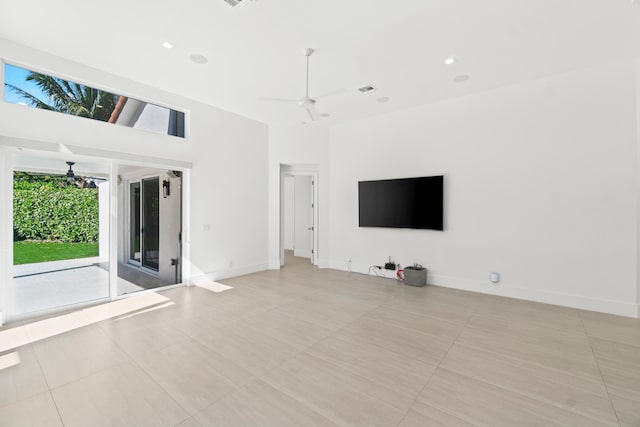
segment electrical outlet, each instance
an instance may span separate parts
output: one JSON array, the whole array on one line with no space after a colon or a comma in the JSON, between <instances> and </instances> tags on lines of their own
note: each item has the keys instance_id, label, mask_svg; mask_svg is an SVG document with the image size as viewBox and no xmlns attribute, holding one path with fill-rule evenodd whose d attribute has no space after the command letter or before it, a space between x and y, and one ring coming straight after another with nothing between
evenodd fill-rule
<instances>
[{"instance_id":1,"label":"electrical outlet","mask_svg":"<svg viewBox=\"0 0 640 427\"><path fill-rule=\"evenodd\" d=\"M500 273L496 272L491 272L490 275L490 281L493 283L499 283L500 281Z\"/></svg>"}]
</instances>

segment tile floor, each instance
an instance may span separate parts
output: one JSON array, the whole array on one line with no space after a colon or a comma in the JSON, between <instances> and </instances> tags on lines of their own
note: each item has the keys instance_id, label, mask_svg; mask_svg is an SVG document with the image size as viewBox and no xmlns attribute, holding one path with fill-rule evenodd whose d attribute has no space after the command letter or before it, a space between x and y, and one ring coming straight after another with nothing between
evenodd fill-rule
<instances>
[{"instance_id":1,"label":"tile floor","mask_svg":"<svg viewBox=\"0 0 640 427\"><path fill-rule=\"evenodd\" d=\"M290 258L285 268L222 281L234 288L218 294L198 287L173 289L161 293L176 303L168 307L104 321L5 352L0 358L17 351L22 363L0 370L0 426L227 426L519 426L523 425L640 426L640 320L434 287L408 288L389 280L332 270L320 270Z\"/></svg>"}]
</instances>

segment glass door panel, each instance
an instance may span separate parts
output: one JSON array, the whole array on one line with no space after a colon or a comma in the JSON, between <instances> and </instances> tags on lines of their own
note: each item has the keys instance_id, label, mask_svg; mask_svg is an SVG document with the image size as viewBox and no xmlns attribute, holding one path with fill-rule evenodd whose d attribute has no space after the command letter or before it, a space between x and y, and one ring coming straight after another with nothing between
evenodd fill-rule
<instances>
[{"instance_id":1,"label":"glass door panel","mask_svg":"<svg viewBox=\"0 0 640 427\"><path fill-rule=\"evenodd\" d=\"M159 211L159 178L142 179L142 265L147 268L158 271L159 263L159 234L160 230Z\"/></svg>"},{"instance_id":2,"label":"glass door panel","mask_svg":"<svg viewBox=\"0 0 640 427\"><path fill-rule=\"evenodd\" d=\"M130 228L129 257L130 261L136 263L140 263L141 259L141 210L140 206L141 194L141 189L140 182L130 183L130 201L129 205L130 209L130 219L129 224Z\"/></svg>"}]
</instances>

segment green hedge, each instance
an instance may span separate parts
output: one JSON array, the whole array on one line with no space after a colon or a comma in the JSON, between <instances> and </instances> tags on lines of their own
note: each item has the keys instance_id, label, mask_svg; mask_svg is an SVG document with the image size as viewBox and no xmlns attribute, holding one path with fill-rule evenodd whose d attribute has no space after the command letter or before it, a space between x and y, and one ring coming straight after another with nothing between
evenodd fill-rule
<instances>
[{"instance_id":1,"label":"green hedge","mask_svg":"<svg viewBox=\"0 0 640 427\"><path fill-rule=\"evenodd\" d=\"M86 188L82 189L72 187L58 188L46 185L20 185L19 188L14 188L14 238L23 239L59 241L67 243L76 242L97 242L99 233L98 206L98 196L97 189Z\"/></svg>"}]
</instances>

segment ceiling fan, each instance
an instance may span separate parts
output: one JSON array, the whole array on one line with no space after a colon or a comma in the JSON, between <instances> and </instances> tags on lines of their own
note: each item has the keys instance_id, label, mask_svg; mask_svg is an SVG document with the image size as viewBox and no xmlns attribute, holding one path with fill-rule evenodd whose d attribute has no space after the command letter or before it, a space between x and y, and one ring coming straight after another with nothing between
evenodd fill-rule
<instances>
[{"instance_id":1,"label":"ceiling fan","mask_svg":"<svg viewBox=\"0 0 640 427\"><path fill-rule=\"evenodd\" d=\"M72 168L75 163L76 162L72 162L68 161L66 162L69 167L69 169L66 174L66 178L68 183L70 183L74 181L75 179L75 174Z\"/></svg>"},{"instance_id":2,"label":"ceiling fan","mask_svg":"<svg viewBox=\"0 0 640 427\"><path fill-rule=\"evenodd\" d=\"M310 48L305 48L302 52L306 59L306 87L305 94L302 98L298 99L268 98L260 98L260 100L282 102L296 102L300 108L306 110L311 120L315 121L322 117L327 117L329 114L319 114L316 109L316 105L317 99L335 94L333 92L320 97L312 98L309 95L309 58L314 53L314 49ZM337 93L342 92L342 90L334 92Z\"/></svg>"}]
</instances>

